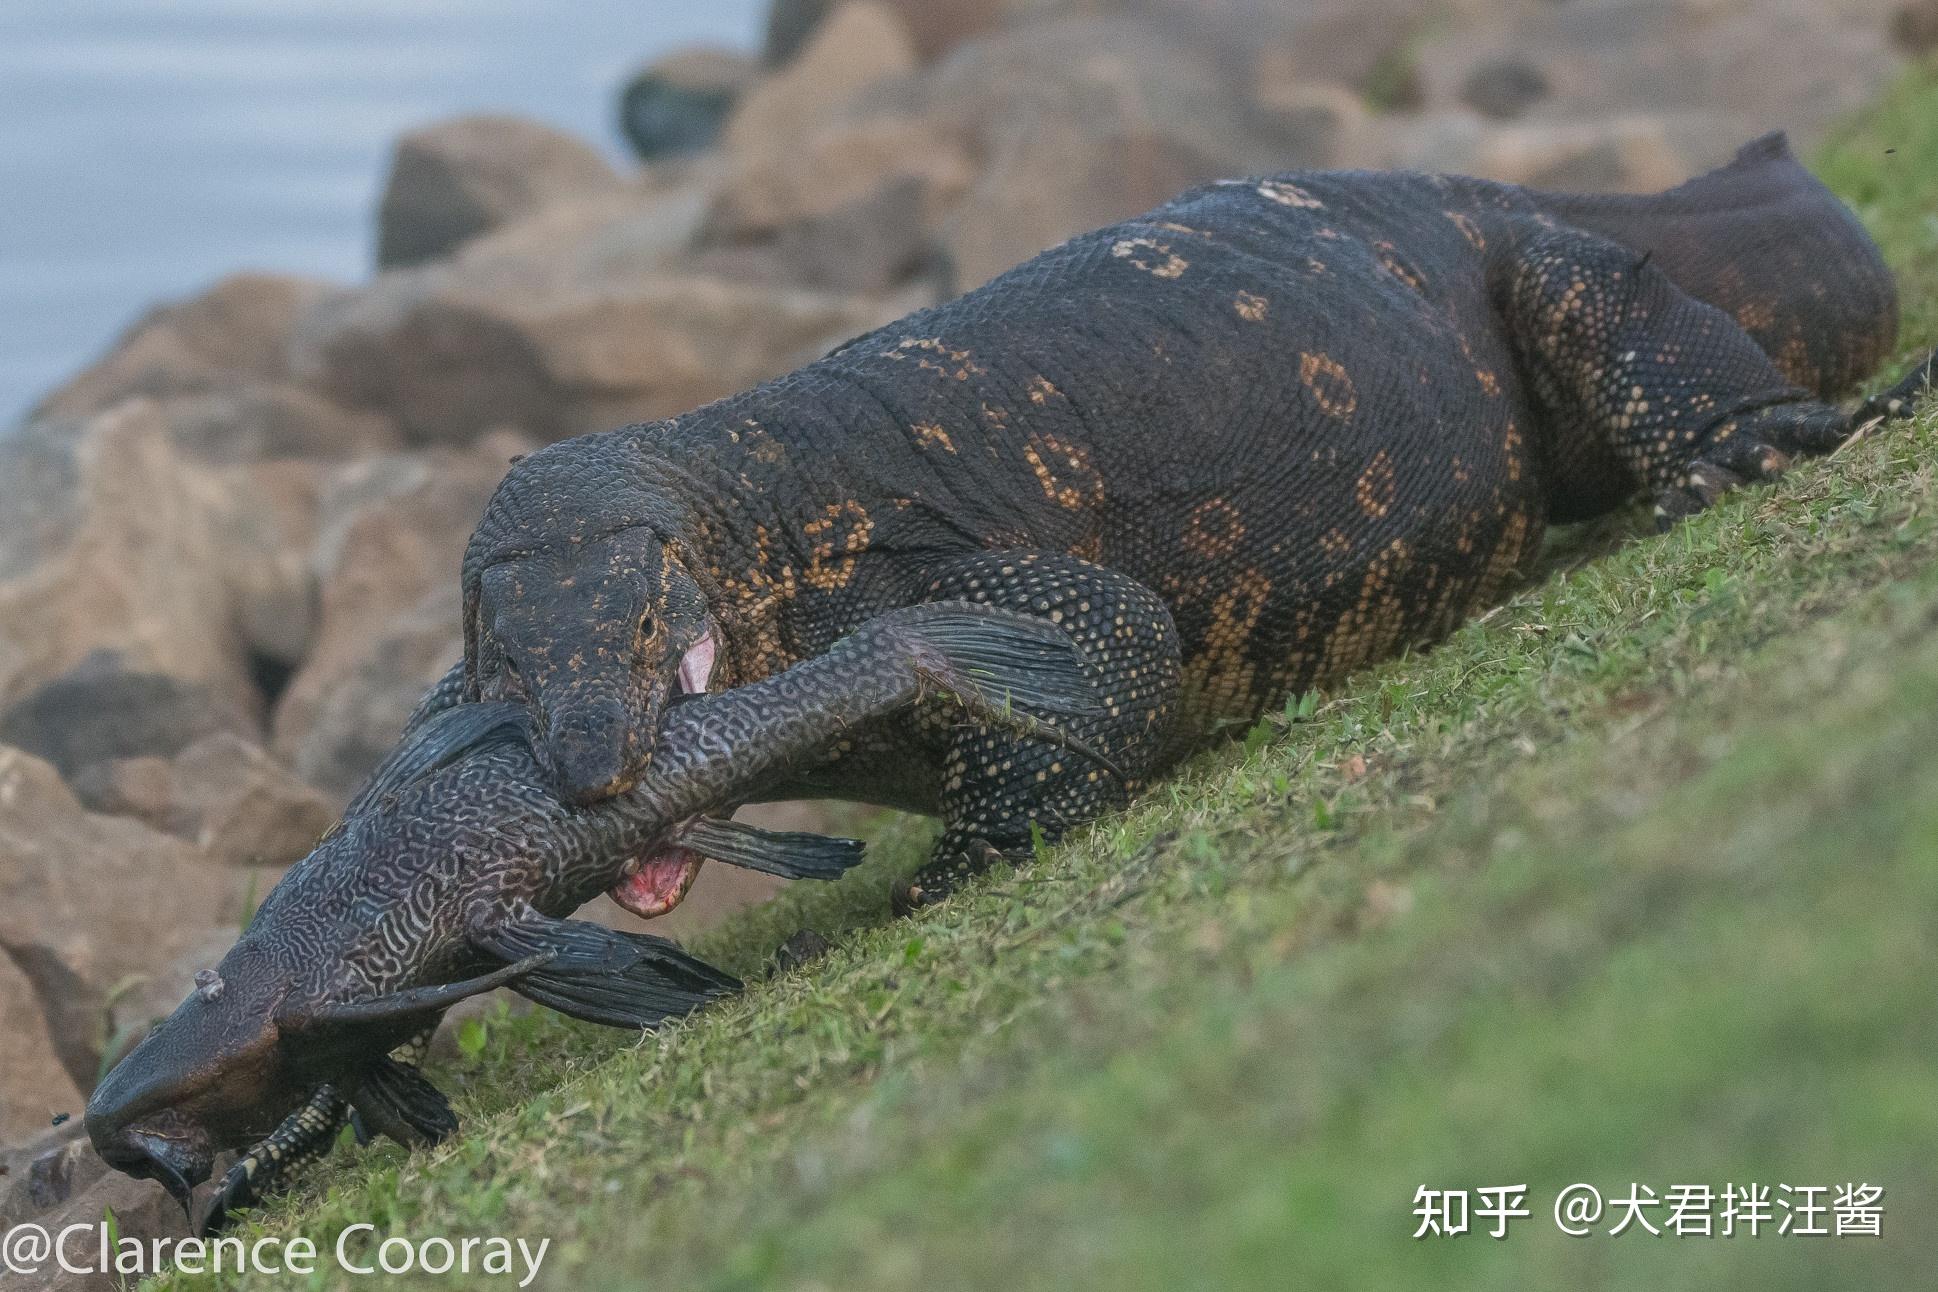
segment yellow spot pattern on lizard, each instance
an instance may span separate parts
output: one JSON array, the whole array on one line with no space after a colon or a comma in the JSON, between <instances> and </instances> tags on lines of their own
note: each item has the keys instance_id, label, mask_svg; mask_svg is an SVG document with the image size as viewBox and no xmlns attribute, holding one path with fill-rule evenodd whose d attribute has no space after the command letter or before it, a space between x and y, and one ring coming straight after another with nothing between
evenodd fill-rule
<instances>
[{"instance_id":1,"label":"yellow spot pattern on lizard","mask_svg":"<svg viewBox=\"0 0 1938 1292\"><path fill-rule=\"evenodd\" d=\"M1356 389L1344 367L1327 355L1302 352L1300 356L1300 379L1313 396L1322 412L1339 419L1349 418L1357 407Z\"/></svg>"},{"instance_id":2,"label":"yellow spot pattern on lizard","mask_svg":"<svg viewBox=\"0 0 1938 1292\"><path fill-rule=\"evenodd\" d=\"M1227 500L1214 498L1199 504L1187 516L1182 541L1184 548L1193 555L1207 559L1215 559L1228 555L1236 549L1246 530L1239 509Z\"/></svg>"},{"instance_id":3,"label":"yellow spot pattern on lizard","mask_svg":"<svg viewBox=\"0 0 1938 1292\"><path fill-rule=\"evenodd\" d=\"M956 449L951 438L942 426L932 423L917 423L912 428L919 444L926 448L938 447L951 454L956 454Z\"/></svg>"},{"instance_id":4,"label":"yellow spot pattern on lizard","mask_svg":"<svg viewBox=\"0 0 1938 1292\"><path fill-rule=\"evenodd\" d=\"M1148 238L1139 237L1120 240L1112 246L1112 256L1125 259L1132 265L1161 279L1175 279L1181 277L1189 265L1188 261L1172 252L1170 245Z\"/></svg>"},{"instance_id":5,"label":"yellow spot pattern on lizard","mask_svg":"<svg viewBox=\"0 0 1938 1292\"><path fill-rule=\"evenodd\" d=\"M1371 518L1380 519L1388 515L1396 499L1396 473L1391 457L1383 448L1374 457L1358 478L1355 485L1355 498L1362 511Z\"/></svg>"},{"instance_id":6,"label":"yellow spot pattern on lizard","mask_svg":"<svg viewBox=\"0 0 1938 1292\"><path fill-rule=\"evenodd\" d=\"M1279 204L1297 209L1322 209L1324 204L1304 189L1294 184L1280 180L1266 180L1257 185L1256 191L1262 196Z\"/></svg>"},{"instance_id":7,"label":"yellow spot pattern on lizard","mask_svg":"<svg viewBox=\"0 0 1938 1292\"><path fill-rule=\"evenodd\" d=\"M1249 291L1240 290L1235 297L1234 308L1239 316L1249 322L1257 323L1263 321L1268 311L1269 303L1266 297Z\"/></svg>"},{"instance_id":8,"label":"yellow spot pattern on lizard","mask_svg":"<svg viewBox=\"0 0 1938 1292\"><path fill-rule=\"evenodd\" d=\"M850 500L828 505L823 516L804 525L803 532L812 544L803 576L810 585L825 591L831 591L846 586L853 576L856 557L869 546L874 523L860 502Z\"/></svg>"},{"instance_id":9,"label":"yellow spot pattern on lizard","mask_svg":"<svg viewBox=\"0 0 1938 1292\"><path fill-rule=\"evenodd\" d=\"M1067 442L1052 434L1031 434L1024 448L1024 453L1046 496L1064 508L1074 510L1101 503L1105 496L1104 482L1093 464L1085 447Z\"/></svg>"},{"instance_id":10,"label":"yellow spot pattern on lizard","mask_svg":"<svg viewBox=\"0 0 1938 1292\"><path fill-rule=\"evenodd\" d=\"M937 338L922 338L906 337L895 346L882 352L883 356L898 361L906 361L912 357L920 369L939 373L959 381L967 381L970 376L986 375L987 369L975 363L972 352L967 349L953 349Z\"/></svg>"}]
</instances>

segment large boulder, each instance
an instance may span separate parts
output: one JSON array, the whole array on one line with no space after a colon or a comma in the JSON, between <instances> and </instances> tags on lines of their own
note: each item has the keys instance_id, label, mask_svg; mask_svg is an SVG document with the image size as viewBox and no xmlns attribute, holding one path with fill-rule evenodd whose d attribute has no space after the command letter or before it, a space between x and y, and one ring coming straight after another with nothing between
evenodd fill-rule
<instances>
[{"instance_id":1,"label":"large boulder","mask_svg":"<svg viewBox=\"0 0 1938 1292\"><path fill-rule=\"evenodd\" d=\"M466 452L442 450L414 456L377 459L344 469L329 483L321 504L323 520L314 559L319 588L320 622L315 646L292 678L272 717L272 750L298 777L342 803L394 743L411 708L463 651L458 573L464 543L514 455L531 446L518 438L496 434Z\"/></svg>"},{"instance_id":2,"label":"large boulder","mask_svg":"<svg viewBox=\"0 0 1938 1292\"><path fill-rule=\"evenodd\" d=\"M1693 169L1662 120L1645 116L1617 116L1588 121L1555 122L1529 119L1508 124L1488 121L1471 112L1451 112L1424 117L1393 133L1394 163L1407 168L1443 170L1555 190L1618 192L1654 192L1685 180Z\"/></svg>"},{"instance_id":3,"label":"large boulder","mask_svg":"<svg viewBox=\"0 0 1938 1292\"><path fill-rule=\"evenodd\" d=\"M924 62L933 62L964 41L997 27L1011 16L1048 7L1042 0L886 0L887 5L902 19L917 55ZM834 7L833 0L776 0L769 6L762 55L769 67L783 67L799 54Z\"/></svg>"},{"instance_id":4,"label":"large boulder","mask_svg":"<svg viewBox=\"0 0 1938 1292\"><path fill-rule=\"evenodd\" d=\"M172 441L191 458L224 463L273 458L338 458L376 451L395 444L395 430L379 417L342 407L290 381L287 346L295 323L330 291L324 282L279 275L244 273L225 278L196 296L151 310L119 339L107 354L41 401L32 416L41 421L85 419L136 397L153 400Z\"/></svg>"},{"instance_id":5,"label":"large boulder","mask_svg":"<svg viewBox=\"0 0 1938 1292\"><path fill-rule=\"evenodd\" d=\"M90 810L134 817L192 843L204 858L221 864L283 866L302 858L336 819L332 803L324 794L297 778L259 746L234 734L218 733L193 743L171 760L154 757L120 759L96 764L72 779L74 791Z\"/></svg>"},{"instance_id":6,"label":"large boulder","mask_svg":"<svg viewBox=\"0 0 1938 1292\"><path fill-rule=\"evenodd\" d=\"M509 116L479 115L439 123L405 134L395 147L380 206L377 258L379 268L401 267L445 256L468 240L532 213L543 205L615 190L624 182L593 148L571 135L540 123Z\"/></svg>"},{"instance_id":7,"label":"large boulder","mask_svg":"<svg viewBox=\"0 0 1938 1292\"><path fill-rule=\"evenodd\" d=\"M707 149L715 143L736 103L758 78L759 66L753 59L733 51L708 48L677 50L638 71L622 90L618 123L636 155L645 161L684 156Z\"/></svg>"},{"instance_id":8,"label":"large boulder","mask_svg":"<svg viewBox=\"0 0 1938 1292\"><path fill-rule=\"evenodd\" d=\"M1440 28L1413 51L1427 107L1451 111L1466 101L1484 112L1522 104L1516 122L1544 129L1582 130L1643 113L1657 121L1672 150L1698 169L1726 161L1745 140L1780 127L1804 143L1867 102L1898 73L1883 0L1758 0L1710 0L1706 3L1570 4L1486 11L1469 21ZM1502 69L1509 67L1516 84L1501 94Z\"/></svg>"},{"instance_id":9,"label":"large boulder","mask_svg":"<svg viewBox=\"0 0 1938 1292\"><path fill-rule=\"evenodd\" d=\"M913 71L918 60L906 25L889 6L873 0L846 0L815 25L803 48L785 67L744 96L729 121L722 140L728 151L766 157L782 152L832 118L870 87Z\"/></svg>"},{"instance_id":10,"label":"large boulder","mask_svg":"<svg viewBox=\"0 0 1938 1292\"><path fill-rule=\"evenodd\" d=\"M711 248L736 248L738 255L709 254L696 262L702 268L779 284L853 293L881 293L934 261L935 236L944 217L966 193L978 171L966 134L936 119L886 114L830 124L806 140L801 148L772 158L735 158L710 213L705 238Z\"/></svg>"},{"instance_id":11,"label":"large boulder","mask_svg":"<svg viewBox=\"0 0 1938 1292\"><path fill-rule=\"evenodd\" d=\"M294 320L327 290L327 284L303 278L259 273L241 273L224 278L199 295L150 310L117 341L108 354L42 400L34 415L43 418L72 418L94 414L130 398L204 394L231 389L246 379L275 384L287 375L285 345Z\"/></svg>"},{"instance_id":12,"label":"large boulder","mask_svg":"<svg viewBox=\"0 0 1938 1292\"><path fill-rule=\"evenodd\" d=\"M931 224L965 194L977 174L972 139L966 131L938 118L886 114L827 125L806 138L799 147L777 156L733 157L708 216L706 235L712 241L754 240L773 236L792 225L833 214L902 181L914 181L920 192L919 220Z\"/></svg>"},{"instance_id":13,"label":"large boulder","mask_svg":"<svg viewBox=\"0 0 1938 1292\"><path fill-rule=\"evenodd\" d=\"M180 460L154 404L133 400L83 423L41 419L0 440L0 583L0 709L10 708L28 694L100 652L112 652L120 672L158 676L204 691L221 708L251 714L258 702L223 580L210 520L212 484Z\"/></svg>"},{"instance_id":14,"label":"large boulder","mask_svg":"<svg viewBox=\"0 0 1938 1292\"><path fill-rule=\"evenodd\" d=\"M15 1141L17 1148L0 1148L0 1231L61 1205L105 1175L108 1168L82 1136L79 1119L71 1119L57 1128L40 1127L40 1132L27 1139ZM0 962L0 977L7 971Z\"/></svg>"},{"instance_id":15,"label":"large boulder","mask_svg":"<svg viewBox=\"0 0 1938 1292\"><path fill-rule=\"evenodd\" d=\"M814 291L777 291L671 269L669 262L690 248L708 208L704 186L688 186L579 211L551 212L485 240L452 263L387 274L365 288L340 294L317 308L298 330L297 359L311 382L339 402L392 415L417 444L465 444L494 428L510 426L543 441L679 412L783 372L800 352L822 342L830 344L887 321L881 301Z\"/></svg>"},{"instance_id":16,"label":"large boulder","mask_svg":"<svg viewBox=\"0 0 1938 1292\"><path fill-rule=\"evenodd\" d=\"M48 1128L54 1114L79 1112L84 1099L59 1058L42 1015L40 1003L29 981L4 953L0 951L0 1035L7 1039L0 1047L0 1144L16 1143ZM0 1178L0 1196L5 1193L10 1182ZM0 1214L0 1229L8 1218Z\"/></svg>"},{"instance_id":17,"label":"large boulder","mask_svg":"<svg viewBox=\"0 0 1938 1292\"><path fill-rule=\"evenodd\" d=\"M918 89L920 109L933 118L958 123L979 137L987 168L956 208L943 236L960 288L971 288L1030 255L1077 233L1142 212L1200 181L1297 164L1259 123L1213 52L1183 37L1135 19L1081 18L1037 23L964 44ZM993 103L986 91L991 83L1013 87L1012 93Z\"/></svg>"},{"instance_id":18,"label":"large boulder","mask_svg":"<svg viewBox=\"0 0 1938 1292\"><path fill-rule=\"evenodd\" d=\"M92 1082L97 1055L120 1023L145 1022L151 1013L185 995L193 967L184 961L233 938L251 894L268 891L274 871L210 865L188 843L131 819L87 812L52 764L0 745L0 942L12 970L28 982L49 1033L49 1050L64 1061L71 1081L83 1092ZM133 1008L122 997L141 999Z\"/></svg>"},{"instance_id":19,"label":"large boulder","mask_svg":"<svg viewBox=\"0 0 1938 1292\"><path fill-rule=\"evenodd\" d=\"M257 726L256 714L229 701L208 684L165 673L130 669L115 651L102 648L67 673L43 685L0 712L0 744L10 745L50 761L69 777L96 761L144 756L170 756L217 732L253 732Z\"/></svg>"}]
</instances>

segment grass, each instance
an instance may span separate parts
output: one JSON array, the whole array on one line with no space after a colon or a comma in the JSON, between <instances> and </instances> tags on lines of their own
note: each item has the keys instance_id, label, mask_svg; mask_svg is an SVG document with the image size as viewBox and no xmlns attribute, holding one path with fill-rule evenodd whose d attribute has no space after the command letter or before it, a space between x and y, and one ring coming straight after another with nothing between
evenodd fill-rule
<instances>
[{"instance_id":1,"label":"grass","mask_svg":"<svg viewBox=\"0 0 1938 1292\"><path fill-rule=\"evenodd\" d=\"M919 856L926 828L897 822L864 870L834 886L804 887L702 939L701 951L756 977L783 936L806 924L837 937L830 955L636 1045L541 1013L475 1027L447 1073L467 1125L450 1145L408 1158L392 1147L341 1155L259 1223L327 1242L355 1221L407 1236L497 1234L552 1239L541 1284L569 1288L1438 1287L1806 1288L1924 1286L1938 1262L1938 1065L1938 526L1938 417L1923 418L1727 503L1658 540L1627 517L1556 544L1553 575L1440 646L1362 675L1195 763L1128 813L909 922L888 921L883 890ZM1873 1182L1884 1187L1883 1238L1560 1236L1548 1214L1558 1189L1578 1180L1603 1187ZM1907 286L1907 342L1938 337L1938 190L1938 83L1911 82L1831 143L1820 166L1879 234ZM1527 1184L1532 1212L1503 1239L1412 1239L1415 1188ZM173 1275L163 1287L250 1283Z\"/></svg>"}]
</instances>

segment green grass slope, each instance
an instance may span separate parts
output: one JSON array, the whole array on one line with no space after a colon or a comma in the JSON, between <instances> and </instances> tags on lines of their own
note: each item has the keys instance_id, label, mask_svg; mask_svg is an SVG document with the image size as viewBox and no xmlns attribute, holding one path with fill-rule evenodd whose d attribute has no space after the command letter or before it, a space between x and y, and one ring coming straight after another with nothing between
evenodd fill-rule
<instances>
[{"instance_id":1,"label":"green grass slope","mask_svg":"<svg viewBox=\"0 0 1938 1292\"><path fill-rule=\"evenodd\" d=\"M394 1148L344 1154L260 1222L326 1242L354 1221L406 1236L500 1234L553 1239L541 1285L596 1288L1437 1287L1929 1287L1938 1256L1938 655L1938 417L1924 417L1744 495L1659 540L1629 519L1557 542L1552 576L1436 649L1366 674L1196 763L1129 813L908 923L887 920L884 887L919 854L925 831L904 823L862 872L829 889L803 887L709 937L701 950L756 977L781 937L806 924L840 936L829 957L636 1045L544 1015L473 1026L451 1070L466 1131L445 1148L408 1158ZM1578 1180L1601 1187L1872 1182L1885 1188L1882 1237L1563 1237L1548 1212L1558 1189ZM1864 213L1903 276L1909 350L1938 336L1938 85L1911 83L1826 149L1821 172ZM1532 1211L1505 1238L1412 1239L1414 1189L1526 1183ZM172 1277L169 1288L248 1281Z\"/></svg>"}]
</instances>

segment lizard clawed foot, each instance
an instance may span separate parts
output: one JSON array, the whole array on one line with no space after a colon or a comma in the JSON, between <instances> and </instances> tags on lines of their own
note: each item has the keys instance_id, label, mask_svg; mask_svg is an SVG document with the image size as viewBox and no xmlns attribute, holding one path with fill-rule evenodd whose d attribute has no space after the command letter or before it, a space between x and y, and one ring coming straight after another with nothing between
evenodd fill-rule
<instances>
[{"instance_id":1,"label":"lizard clawed foot","mask_svg":"<svg viewBox=\"0 0 1938 1292\"><path fill-rule=\"evenodd\" d=\"M1655 496L1655 517L1659 531L1713 506L1725 493L1749 483L1771 481L1785 472L1797 456L1820 456L1837 448L1849 434L1852 422L1845 414L1822 404L1775 405L1728 421L1713 434L1697 459L1689 463L1670 485Z\"/></svg>"},{"instance_id":2,"label":"lizard clawed foot","mask_svg":"<svg viewBox=\"0 0 1938 1292\"><path fill-rule=\"evenodd\" d=\"M916 911L940 903L968 881L1004 859L1004 854L985 839L975 838L966 841L949 855L936 858L923 867L910 882L891 891L891 909L897 917L910 915Z\"/></svg>"}]
</instances>

